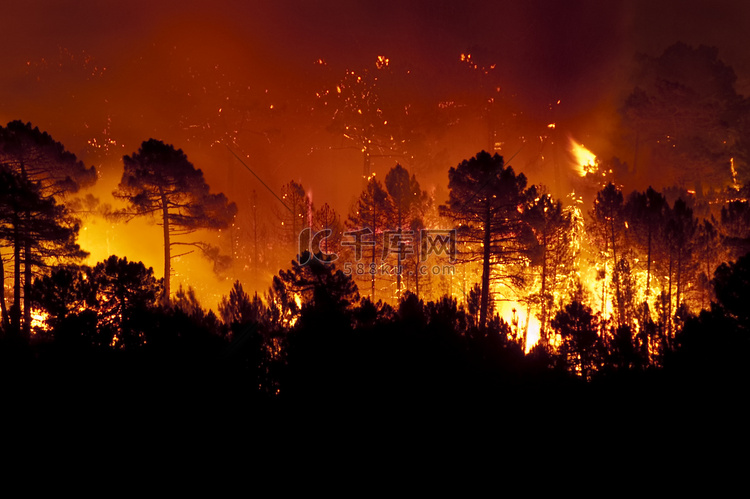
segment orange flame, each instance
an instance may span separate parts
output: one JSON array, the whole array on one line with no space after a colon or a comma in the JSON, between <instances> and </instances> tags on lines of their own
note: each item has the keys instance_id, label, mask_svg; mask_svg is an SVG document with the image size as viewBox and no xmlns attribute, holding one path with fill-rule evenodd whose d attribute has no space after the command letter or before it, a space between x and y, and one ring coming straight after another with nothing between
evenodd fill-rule
<instances>
[{"instance_id":1,"label":"orange flame","mask_svg":"<svg viewBox=\"0 0 750 499\"><path fill-rule=\"evenodd\" d=\"M577 143L572 137L569 137L570 147L570 153L574 161L574 166L577 172L580 176L584 176L589 172L595 172L598 167L598 160L595 154L588 149L582 144Z\"/></svg>"}]
</instances>

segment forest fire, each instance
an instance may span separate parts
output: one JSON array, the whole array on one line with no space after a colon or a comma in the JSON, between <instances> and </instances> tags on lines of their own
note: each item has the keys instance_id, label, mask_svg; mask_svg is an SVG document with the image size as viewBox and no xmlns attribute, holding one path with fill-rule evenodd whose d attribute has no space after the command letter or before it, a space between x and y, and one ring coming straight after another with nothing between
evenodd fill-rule
<instances>
[{"instance_id":1,"label":"forest fire","mask_svg":"<svg viewBox=\"0 0 750 499\"><path fill-rule=\"evenodd\" d=\"M521 408L506 395L609 388L611 380L637 384L664 371L699 373L714 365L712 383L744 378L725 366L747 366L734 357L748 350L747 282L750 271L750 99L740 94L750 80L744 46L726 52L701 43L635 44L622 38L627 18L649 29L639 16L619 6L565 6L571 25L560 26L561 7L484 2L467 12L439 0L430 7L386 3L376 11L355 2L345 8L303 4L294 14L273 3L259 7L221 0L213 9L154 5L147 14L100 5L101 24L91 31L74 15L54 8L64 23L18 5L9 7L22 30L0 56L5 71L0 81L0 201L0 356L43 371L78 358L87 377L106 379L105 369L205 382L247 397L251 404L310 407L359 400L371 406L381 400L486 399ZM50 28L50 34L34 34L35 25ZM506 30L496 30L496 19L508 20Z\"/></svg>"},{"instance_id":2,"label":"forest fire","mask_svg":"<svg viewBox=\"0 0 750 499\"><path fill-rule=\"evenodd\" d=\"M598 169L598 160L595 154L588 150L584 145L577 142L571 137L569 137L569 150L573 160L573 164L578 174L582 177L589 173L596 173Z\"/></svg>"},{"instance_id":3,"label":"forest fire","mask_svg":"<svg viewBox=\"0 0 750 499\"><path fill-rule=\"evenodd\" d=\"M40 332L51 331L51 326L47 322L49 318L49 313L44 310L38 309L32 309L31 312L31 329L34 335Z\"/></svg>"}]
</instances>

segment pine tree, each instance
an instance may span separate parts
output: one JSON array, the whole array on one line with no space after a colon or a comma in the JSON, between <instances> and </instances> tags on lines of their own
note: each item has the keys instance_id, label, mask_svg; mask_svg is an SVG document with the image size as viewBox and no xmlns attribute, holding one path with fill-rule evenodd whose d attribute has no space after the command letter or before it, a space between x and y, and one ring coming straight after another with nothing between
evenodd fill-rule
<instances>
[{"instance_id":1,"label":"pine tree","mask_svg":"<svg viewBox=\"0 0 750 499\"><path fill-rule=\"evenodd\" d=\"M327 236L322 241L320 248L314 248L320 250L325 254L335 254L339 252L343 233L343 228L340 217L331 206L325 203L322 207L313 211L313 232L326 231Z\"/></svg>"},{"instance_id":2,"label":"pine tree","mask_svg":"<svg viewBox=\"0 0 750 499\"><path fill-rule=\"evenodd\" d=\"M14 279L14 313L17 317L14 328L20 331L21 299L23 294L23 329L26 336L30 332L31 306L29 295L34 270L44 263L44 257L49 255L50 246L57 239L57 250L53 254L64 256L81 257L82 253L70 239L71 234L74 240L78 230L75 222L64 207L60 206L54 198L62 199L96 182L96 172L93 166L88 168L47 133L20 121L13 121L0 129L0 164L4 170L17 177L18 201L13 231ZM39 250L45 250L47 255L40 254ZM23 267L23 289L21 274Z\"/></svg>"},{"instance_id":3,"label":"pine tree","mask_svg":"<svg viewBox=\"0 0 750 499\"><path fill-rule=\"evenodd\" d=\"M623 196L621 190L611 182L597 193L592 212L590 214L590 233L594 246L599 250L600 256L605 261L605 268L602 274L602 297L601 308L602 314L606 309L606 279L611 276L617 268L618 260L621 256L625 225ZM615 299L620 296L617 280L614 280L615 286ZM607 272L607 264L611 270Z\"/></svg>"},{"instance_id":4,"label":"pine tree","mask_svg":"<svg viewBox=\"0 0 750 499\"><path fill-rule=\"evenodd\" d=\"M346 225L350 233L341 245L354 248L354 268L358 270L367 268L369 272L363 272L370 282L370 300L375 302L376 284L380 260L382 260L384 231L388 229L391 208L389 204L390 200L388 194L377 179L371 178L350 212ZM360 241L354 241L350 238L360 238ZM364 261L370 261L369 265L364 265ZM359 271L353 273L360 275ZM356 236L350 232L356 232Z\"/></svg>"},{"instance_id":5,"label":"pine tree","mask_svg":"<svg viewBox=\"0 0 750 499\"><path fill-rule=\"evenodd\" d=\"M187 235L200 229L217 230L227 228L238 211L236 205L228 201L224 194L212 194L204 179L203 172L192 165L182 151L155 139L151 139L142 143L138 151L130 156L124 156L124 172L114 196L128 201L131 211L124 214L131 216L156 215L160 217L164 242L164 286L162 303L168 306L170 298L170 287L172 247L176 245L194 245L205 252L212 248L204 243L175 241L175 237Z\"/></svg>"},{"instance_id":6,"label":"pine tree","mask_svg":"<svg viewBox=\"0 0 750 499\"><path fill-rule=\"evenodd\" d=\"M536 239L536 247L531 262L533 266L539 269L539 292L538 297L539 307L540 339L544 347L548 345L549 325L556 290L561 279L572 271L572 261L574 256L572 248L573 214L570 210L564 210L561 201L553 199L551 195L544 193L538 193L533 185L529 190L529 205L525 212L525 219L531 228Z\"/></svg>"},{"instance_id":7,"label":"pine tree","mask_svg":"<svg viewBox=\"0 0 750 499\"><path fill-rule=\"evenodd\" d=\"M404 240L403 236L404 228L411 233L411 255L419 254L418 233L414 235L412 226L419 227L429 202L428 194L422 190L414 175L410 177L408 171L398 164L387 173L385 180L385 185L391 200L390 206L392 211L390 215L392 226L391 230L395 230L397 248L393 251L397 254L397 264L396 268L397 284L396 291L399 298L401 294L401 278L406 246L409 242Z\"/></svg>"},{"instance_id":8,"label":"pine tree","mask_svg":"<svg viewBox=\"0 0 750 499\"><path fill-rule=\"evenodd\" d=\"M220 316L225 325L230 326L233 324L245 324L252 321L259 321L262 317L265 308L262 301L257 293L251 298L244 290L241 283L236 280L227 299L226 295L222 298L218 308Z\"/></svg>"},{"instance_id":9,"label":"pine tree","mask_svg":"<svg viewBox=\"0 0 750 499\"><path fill-rule=\"evenodd\" d=\"M526 203L526 177L521 173L517 175L510 166L505 166L502 157L482 151L473 158L449 169L449 199L447 204L440 207L443 215L453 220L457 227L459 242L463 244L459 254L463 262L482 261L481 301L479 319L479 328L485 327L489 309L491 272L496 267L495 277L503 283L512 286L520 286L524 279L522 273L516 270L517 266L527 261L530 231L521 217Z\"/></svg>"},{"instance_id":10,"label":"pine tree","mask_svg":"<svg viewBox=\"0 0 750 499\"><path fill-rule=\"evenodd\" d=\"M9 315L5 304L4 289L0 297L2 301L3 329L19 333L22 329L26 338L30 332L31 316L31 279L34 274L33 269L43 268L51 258L59 260L84 258L87 254L75 243L78 232L77 220L70 216L66 208L57 204L53 197L43 197L37 183L33 183L4 168L0 168L0 240L13 246L14 273L14 295L13 304ZM0 265L0 270L4 278L4 265ZM23 311L21 305L23 296Z\"/></svg>"}]
</instances>

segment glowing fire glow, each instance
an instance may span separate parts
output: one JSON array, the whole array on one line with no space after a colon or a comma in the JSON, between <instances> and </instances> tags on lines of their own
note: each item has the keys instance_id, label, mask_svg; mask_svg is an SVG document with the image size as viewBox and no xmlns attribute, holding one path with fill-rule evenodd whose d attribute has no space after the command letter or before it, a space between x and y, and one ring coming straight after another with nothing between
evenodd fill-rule
<instances>
[{"instance_id":1,"label":"glowing fire glow","mask_svg":"<svg viewBox=\"0 0 750 499\"><path fill-rule=\"evenodd\" d=\"M512 334L516 337L517 341L523 342L524 350L527 354L539 340L541 325L533 310L529 310L526 304L515 301L501 301L496 304L497 308L496 311L504 321L511 325Z\"/></svg>"},{"instance_id":2,"label":"glowing fire glow","mask_svg":"<svg viewBox=\"0 0 750 499\"><path fill-rule=\"evenodd\" d=\"M570 147L570 154L572 155L577 173L581 176L585 176L588 172L596 172L598 168L598 160L595 154L588 149L582 144L577 143L574 139L569 137Z\"/></svg>"},{"instance_id":3,"label":"glowing fire glow","mask_svg":"<svg viewBox=\"0 0 750 499\"><path fill-rule=\"evenodd\" d=\"M40 309L31 309L31 331L49 331L51 328L47 322L49 315L47 312Z\"/></svg>"}]
</instances>

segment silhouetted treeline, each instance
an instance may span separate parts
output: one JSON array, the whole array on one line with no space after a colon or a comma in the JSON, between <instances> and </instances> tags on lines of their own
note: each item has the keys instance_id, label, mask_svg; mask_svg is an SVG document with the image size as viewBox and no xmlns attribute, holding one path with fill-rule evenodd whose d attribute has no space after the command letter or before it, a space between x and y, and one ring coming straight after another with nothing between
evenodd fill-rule
<instances>
[{"instance_id":1,"label":"silhouetted treeline","mask_svg":"<svg viewBox=\"0 0 750 499\"><path fill-rule=\"evenodd\" d=\"M551 322L564 341L556 352L538 346L525 356L511 325L494 315L482 329L475 302L471 312L451 297L425 303L412 293L405 294L396 307L360 298L352 280L321 256L303 267L296 262L278 275L266 299L246 294L238 282L221 305L221 318L201 307L191 290L180 289L168 309L157 300L160 283L144 265L113 257L93 267L71 266L56 269L49 277L34 282L34 304L50 314L45 330L36 330L31 344L20 344L7 337L3 341L3 384L8 389L40 382L65 392L111 400L123 396L139 400L208 401L245 408L370 406L415 407L426 405L456 410L457 404L498 408L540 419L560 411L590 409L597 403L625 408L632 404L653 404L668 409L666 401L711 389L723 392L746 386L750 320L745 307L750 293L750 255L720 267L714 277L715 300L710 309L688 319L678 333L660 369L648 365L637 353L637 341L627 328L618 328L609 342L603 342L596 317L585 304L572 300Z\"/></svg>"},{"instance_id":2,"label":"silhouetted treeline","mask_svg":"<svg viewBox=\"0 0 750 499\"><path fill-rule=\"evenodd\" d=\"M77 246L78 221L58 199L92 181L94 173L39 130L15 121L2 131L0 180L0 274L12 276L12 299L2 294L1 350L4 387L10 389L41 384L48 390L77 391L83 398L128 396L137 398L218 401L244 407L393 406L480 404L544 419L564 408L589 409L596 398L620 406L622 393L636 393L638 404L663 404L665 394L689 394L694 388L734 390L745 386L748 327L750 208L742 191L727 192L721 205L697 200L686 191L635 191L626 196L616 183L588 177L599 186L586 216L576 204L565 207L541 186L530 185L498 156L483 152L449 170L449 203L438 208L406 169L396 164L386 177L385 187L370 177L348 216L345 234L340 218L327 204L315 211L302 186L290 182L282 197L293 207L282 215L283 243L300 254L274 275L265 294L248 293L238 279L214 312L204 308L191 287L170 291L169 224L190 231L212 221L207 205L224 214L212 224L224 228L235 211L222 195L210 195L198 169L192 175L203 204L190 204L193 214L170 219L166 193L143 202L145 212L161 213L165 231L165 281L140 262L112 256L93 266L77 264L86 253ZM428 246L439 264L449 264L451 272L419 276ZM526 353L533 317L538 317L539 341ZM506 322L499 313L503 302L513 302L512 319ZM447 239L421 240L426 228ZM352 263L363 264L364 273L352 272ZM397 272L380 272L394 262ZM309 235L306 252L300 233ZM32 169L37 157L46 158Z\"/></svg>"}]
</instances>

